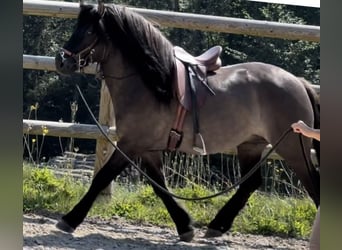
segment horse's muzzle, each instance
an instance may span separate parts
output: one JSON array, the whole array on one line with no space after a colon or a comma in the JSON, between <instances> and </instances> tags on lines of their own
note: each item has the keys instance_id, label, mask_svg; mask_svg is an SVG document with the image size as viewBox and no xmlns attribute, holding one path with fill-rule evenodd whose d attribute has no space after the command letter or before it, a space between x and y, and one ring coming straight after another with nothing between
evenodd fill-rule
<instances>
[{"instance_id":1,"label":"horse's muzzle","mask_svg":"<svg viewBox=\"0 0 342 250\"><path fill-rule=\"evenodd\" d=\"M57 72L62 74L69 75L73 73L79 69L78 64L74 57L71 56L64 52L66 51L62 50L56 55L55 60L55 64Z\"/></svg>"}]
</instances>

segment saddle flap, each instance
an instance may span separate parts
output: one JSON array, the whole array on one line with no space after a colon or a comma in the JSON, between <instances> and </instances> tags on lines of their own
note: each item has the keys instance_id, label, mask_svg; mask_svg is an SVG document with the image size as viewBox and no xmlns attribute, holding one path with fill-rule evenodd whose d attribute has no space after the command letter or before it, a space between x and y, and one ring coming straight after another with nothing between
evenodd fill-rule
<instances>
[{"instance_id":1,"label":"saddle flap","mask_svg":"<svg viewBox=\"0 0 342 250\"><path fill-rule=\"evenodd\" d=\"M181 61L176 58L176 71L175 86L178 99L181 104L186 110L190 111L192 110L191 93L190 87L188 83L187 82L188 77L189 77L186 69L184 65ZM198 107L200 107L204 104L206 96L207 96L209 92L207 88L199 81L195 81L196 87L196 96Z\"/></svg>"}]
</instances>

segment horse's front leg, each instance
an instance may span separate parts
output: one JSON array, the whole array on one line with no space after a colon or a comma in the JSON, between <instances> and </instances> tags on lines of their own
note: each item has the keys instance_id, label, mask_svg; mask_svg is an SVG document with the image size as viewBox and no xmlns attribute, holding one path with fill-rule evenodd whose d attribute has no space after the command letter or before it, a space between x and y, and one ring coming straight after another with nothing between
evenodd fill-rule
<instances>
[{"instance_id":1,"label":"horse's front leg","mask_svg":"<svg viewBox=\"0 0 342 250\"><path fill-rule=\"evenodd\" d=\"M162 191L153 183L151 183L152 186L156 195L161 198L170 215L176 226L177 231L181 241L189 242L193 239L194 235L194 229L192 225L192 220L188 213L185 210L185 209L178 204L173 197ZM160 153L153 152L147 154L142 157L142 166L145 168L148 175L150 177L158 184L166 190L167 189L164 176L161 170L162 166L162 162Z\"/></svg>"},{"instance_id":2,"label":"horse's front leg","mask_svg":"<svg viewBox=\"0 0 342 250\"><path fill-rule=\"evenodd\" d=\"M66 232L72 233L82 222L86 216L100 192L109 185L112 180L117 177L128 164L128 163L119 152L115 151L111 157L108 161L98 172L94 178L89 189L82 199L74 207L70 212L63 216L61 220L57 223L56 227Z\"/></svg>"}]
</instances>

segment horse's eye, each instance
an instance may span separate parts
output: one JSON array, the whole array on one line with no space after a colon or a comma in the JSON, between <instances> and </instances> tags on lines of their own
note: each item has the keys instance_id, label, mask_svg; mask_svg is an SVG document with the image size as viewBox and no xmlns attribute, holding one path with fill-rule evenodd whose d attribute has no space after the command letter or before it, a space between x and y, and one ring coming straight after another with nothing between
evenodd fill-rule
<instances>
[{"instance_id":1,"label":"horse's eye","mask_svg":"<svg viewBox=\"0 0 342 250\"><path fill-rule=\"evenodd\" d=\"M89 35L93 34L93 32L91 31L87 31L88 36Z\"/></svg>"}]
</instances>

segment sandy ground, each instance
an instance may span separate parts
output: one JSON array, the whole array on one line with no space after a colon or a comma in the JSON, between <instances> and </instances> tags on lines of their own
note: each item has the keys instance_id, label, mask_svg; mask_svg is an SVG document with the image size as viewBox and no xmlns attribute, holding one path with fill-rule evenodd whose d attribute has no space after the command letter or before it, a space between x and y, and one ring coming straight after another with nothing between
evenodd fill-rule
<instances>
[{"instance_id":1,"label":"sandy ground","mask_svg":"<svg viewBox=\"0 0 342 250\"><path fill-rule=\"evenodd\" d=\"M122 250L142 249L165 250L186 250L194 249L205 250L248 249L308 249L308 242L304 240L300 240L291 238L269 237L259 235L237 234L226 234L220 238L207 239L203 238L206 229L197 229L195 237L191 243L180 242L175 230L168 228L164 228L148 225L133 224L126 221L122 218L115 218L105 221L100 219L88 218L77 228L73 234L68 234L58 230L55 226L60 215L41 213L35 214L23 214L23 249L29 250L33 249L66 250L72 249L93 250L121 249Z\"/></svg>"}]
</instances>

